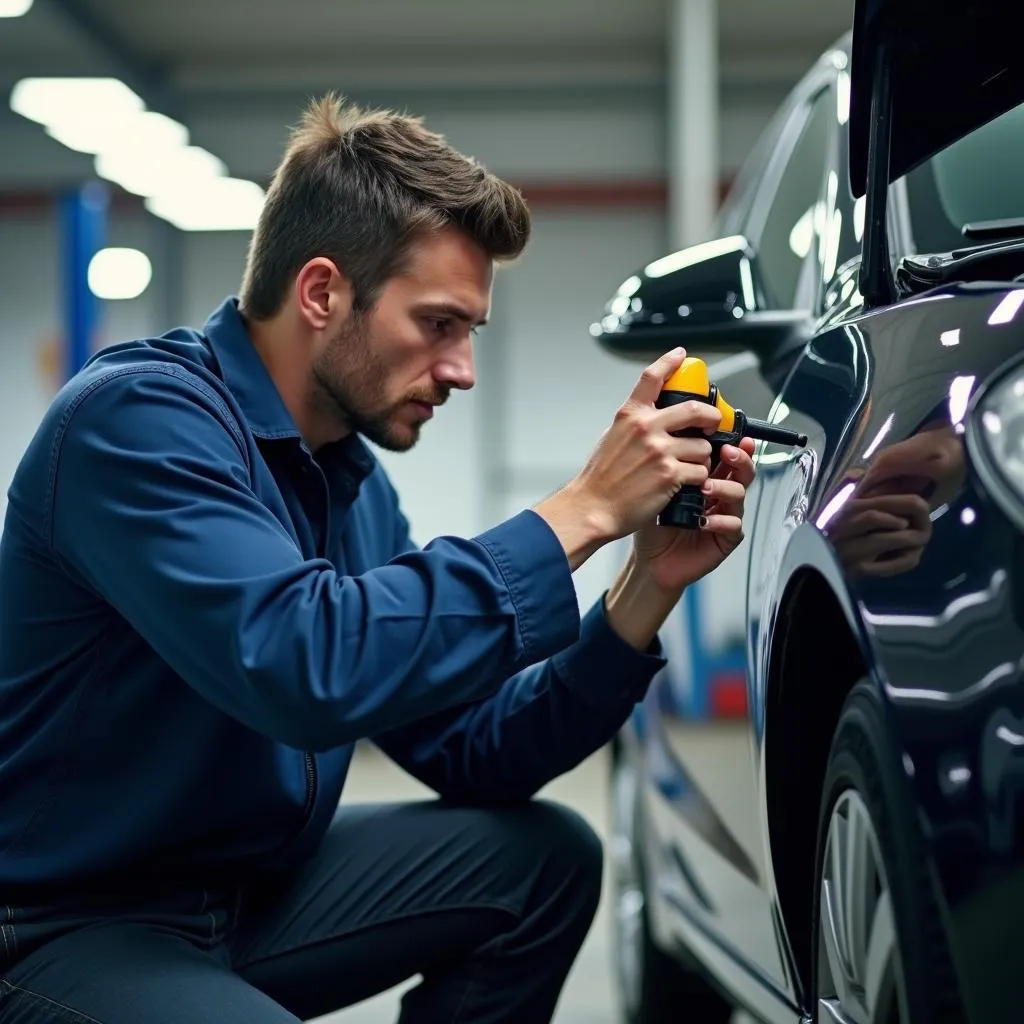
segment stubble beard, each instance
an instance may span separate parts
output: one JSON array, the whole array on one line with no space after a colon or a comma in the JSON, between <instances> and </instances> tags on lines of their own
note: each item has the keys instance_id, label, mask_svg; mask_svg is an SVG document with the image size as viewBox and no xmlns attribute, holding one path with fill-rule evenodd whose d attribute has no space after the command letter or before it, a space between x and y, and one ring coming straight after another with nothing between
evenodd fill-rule
<instances>
[{"instance_id":1,"label":"stubble beard","mask_svg":"<svg viewBox=\"0 0 1024 1024\"><path fill-rule=\"evenodd\" d=\"M397 422L400 408L408 400L441 401L444 395L410 396L396 405L388 405L385 390L387 375L383 362L375 355L368 325L355 314L339 332L313 367L312 372L315 404L328 407L335 418L339 418L346 429L355 432L384 450L402 452L410 450L419 440L421 426Z\"/></svg>"}]
</instances>

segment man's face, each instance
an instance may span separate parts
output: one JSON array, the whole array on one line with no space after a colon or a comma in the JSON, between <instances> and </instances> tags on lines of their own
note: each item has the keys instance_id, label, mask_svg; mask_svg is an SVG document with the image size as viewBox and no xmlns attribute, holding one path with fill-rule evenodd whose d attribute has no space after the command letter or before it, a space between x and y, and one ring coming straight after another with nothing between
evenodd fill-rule
<instances>
[{"instance_id":1,"label":"man's face","mask_svg":"<svg viewBox=\"0 0 1024 1024\"><path fill-rule=\"evenodd\" d=\"M487 319L493 270L489 256L463 234L451 228L416 242L406 272L388 280L372 310L364 314L351 316L315 357L312 369L315 405L385 450L406 451L416 443L421 427L453 389L470 389L475 382L471 339L473 330Z\"/></svg>"}]
</instances>

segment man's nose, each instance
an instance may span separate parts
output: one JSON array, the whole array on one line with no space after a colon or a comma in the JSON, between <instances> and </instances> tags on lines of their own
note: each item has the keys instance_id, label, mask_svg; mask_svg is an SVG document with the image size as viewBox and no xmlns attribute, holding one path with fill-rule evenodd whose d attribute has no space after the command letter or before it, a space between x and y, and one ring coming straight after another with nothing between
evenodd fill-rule
<instances>
[{"instance_id":1,"label":"man's nose","mask_svg":"<svg viewBox=\"0 0 1024 1024\"><path fill-rule=\"evenodd\" d=\"M437 381L450 387L463 390L471 389L475 384L475 375L474 360L471 340L467 338L447 350L442 358L435 367L434 377Z\"/></svg>"}]
</instances>

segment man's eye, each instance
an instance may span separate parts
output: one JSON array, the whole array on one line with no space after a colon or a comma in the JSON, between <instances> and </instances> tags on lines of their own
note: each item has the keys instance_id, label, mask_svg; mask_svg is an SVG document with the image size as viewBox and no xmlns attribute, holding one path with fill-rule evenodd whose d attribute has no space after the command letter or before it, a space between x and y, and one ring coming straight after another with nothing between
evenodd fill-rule
<instances>
[{"instance_id":1,"label":"man's eye","mask_svg":"<svg viewBox=\"0 0 1024 1024\"><path fill-rule=\"evenodd\" d=\"M443 319L431 318L428 322L431 328L436 331L442 332L446 329L447 321Z\"/></svg>"}]
</instances>

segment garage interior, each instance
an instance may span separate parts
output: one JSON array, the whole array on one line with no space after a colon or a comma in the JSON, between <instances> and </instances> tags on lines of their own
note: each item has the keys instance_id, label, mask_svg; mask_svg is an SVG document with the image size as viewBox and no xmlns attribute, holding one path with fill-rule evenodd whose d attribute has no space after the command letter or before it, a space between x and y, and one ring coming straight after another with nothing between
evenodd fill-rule
<instances>
[{"instance_id":1,"label":"garage interior","mask_svg":"<svg viewBox=\"0 0 1024 1024\"><path fill-rule=\"evenodd\" d=\"M534 238L523 260L497 274L491 319L475 343L479 385L449 404L410 454L381 453L420 544L440 534L473 535L540 499L572 477L639 370L596 349L588 330L615 289L638 265L710 235L716 204L779 103L819 53L848 28L853 4L836 0L629 0L292 0L181 0L168 4L122 0L0 0L0 406L5 412L0 444L0 507L20 455L76 356L68 322L69 264L78 255L69 225L84 202L102 203L103 247L144 254L137 293L96 303L94 346L159 332L178 324L200 325L224 296L237 290L254 206L307 99L333 90L363 105L405 109L524 190L534 217ZM252 184L236 218L150 203L99 174L94 158L12 108L17 84L26 79L53 77L114 78L187 130L189 142L221 160L231 178ZM609 907L604 905L563 995L556 1024L610 1024L617 1020L610 971ZM424 790L368 748L356 759L345 800L401 798ZM600 755L551 787L551 793L582 812L602 831L606 829L607 765ZM606 586L621 553L610 546L576 575L580 604L587 608ZM324 1020L376 1024L396 1019L397 990Z\"/></svg>"}]
</instances>

